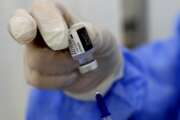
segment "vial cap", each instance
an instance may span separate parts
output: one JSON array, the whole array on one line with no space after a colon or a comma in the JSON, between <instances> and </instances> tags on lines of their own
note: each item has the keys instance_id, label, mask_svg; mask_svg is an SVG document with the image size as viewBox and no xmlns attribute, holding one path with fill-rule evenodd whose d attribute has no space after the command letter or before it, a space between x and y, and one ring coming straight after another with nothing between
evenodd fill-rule
<instances>
[{"instance_id":1,"label":"vial cap","mask_svg":"<svg viewBox=\"0 0 180 120\"><path fill-rule=\"evenodd\" d=\"M95 60L87 64L80 66L79 69L80 73L83 74L91 71L96 69L98 66L97 61Z\"/></svg>"}]
</instances>

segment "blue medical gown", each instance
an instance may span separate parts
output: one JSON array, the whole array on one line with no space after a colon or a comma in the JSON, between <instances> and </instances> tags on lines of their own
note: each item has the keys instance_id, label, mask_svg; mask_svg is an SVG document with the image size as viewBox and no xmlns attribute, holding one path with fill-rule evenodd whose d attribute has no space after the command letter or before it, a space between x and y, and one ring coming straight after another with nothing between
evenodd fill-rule
<instances>
[{"instance_id":1,"label":"blue medical gown","mask_svg":"<svg viewBox=\"0 0 180 120\"><path fill-rule=\"evenodd\" d=\"M160 41L153 43L149 44L131 51L127 49L123 49L120 51L123 55L125 63L124 72L124 77L113 84L111 88L105 96L105 99L108 107L112 114L112 119L115 120L174 120L180 120L180 58L180 41L179 37L180 29L177 28L176 35L166 40ZM95 102L91 101L83 101L77 100L67 96L60 90L45 90L33 88L30 95L29 100L26 119L29 120L100 120L100 114L98 110Z\"/></svg>"}]
</instances>

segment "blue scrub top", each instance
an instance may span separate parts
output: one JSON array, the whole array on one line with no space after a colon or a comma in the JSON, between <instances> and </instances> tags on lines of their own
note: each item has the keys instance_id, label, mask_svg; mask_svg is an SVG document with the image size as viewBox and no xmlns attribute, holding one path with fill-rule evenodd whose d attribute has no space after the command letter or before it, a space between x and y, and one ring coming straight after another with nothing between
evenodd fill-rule
<instances>
[{"instance_id":1,"label":"blue scrub top","mask_svg":"<svg viewBox=\"0 0 180 120\"><path fill-rule=\"evenodd\" d=\"M180 57L180 19L176 26L176 34L172 37L166 39L168 40L163 40L143 46L132 51L124 48L119 52L123 52L123 56L125 60L124 77L113 84L111 88L107 93L105 97L106 102L108 107L112 114L112 119L115 120L174 120L180 120ZM90 102L77 100L67 96L60 90L45 90L33 88L30 95L29 99L26 119L29 120L100 120L100 114L98 110L95 102Z\"/></svg>"}]
</instances>

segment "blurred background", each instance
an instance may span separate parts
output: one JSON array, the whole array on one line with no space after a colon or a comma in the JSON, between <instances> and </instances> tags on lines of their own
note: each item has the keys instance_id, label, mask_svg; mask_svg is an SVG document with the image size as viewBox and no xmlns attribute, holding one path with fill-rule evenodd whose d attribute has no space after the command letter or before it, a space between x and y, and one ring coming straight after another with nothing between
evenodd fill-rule
<instances>
[{"instance_id":1,"label":"blurred background","mask_svg":"<svg viewBox=\"0 0 180 120\"><path fill-rule=\"evenodd\" d=\"M166 0L168 1L160 0L75 0L61 0L65 5L69 7L76 15L94 23L101 24L109 28L116 37L118 39L125 45L130 48L133 48L143 44L149 41L154 40L172 35L174 31L174 27L176 15L180 12L180 0ZM0 120L23 120L25 115L26 105L28 95L29 87L25 82L23 71L23 47L17 44L9 35L7 31L7 26L9 18L17 8L30 8L32 0L0 0L0 34L1 38L0 43L0 103Z\"/></svg>"}]
</instances>

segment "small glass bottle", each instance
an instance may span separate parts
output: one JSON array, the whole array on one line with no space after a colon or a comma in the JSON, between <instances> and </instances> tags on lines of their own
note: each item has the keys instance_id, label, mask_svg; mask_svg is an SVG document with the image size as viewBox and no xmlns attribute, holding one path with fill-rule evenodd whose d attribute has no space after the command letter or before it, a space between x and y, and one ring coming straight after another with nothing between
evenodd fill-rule
<instances>
[{"instance_id":1,"label":"small glass bottle","mask_svg":"<svg viewBox=\"0 0 180 120\"><path fill-rule=\"evenodd\" d=\"M77 23L71 26L70 31L69 47L71 55L72 56L74 60L78 61L79 65L80 65L79 68L80 73L84 74L85 73L89 72L96 69L98 66L97 61L93 58L94 48L90 38L88 34L88 32L85 26L85 24L80 22L81 23Z\"/></svg>"}]
</instances>

